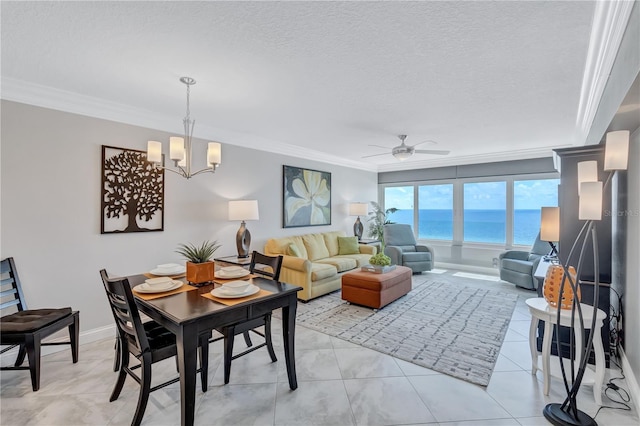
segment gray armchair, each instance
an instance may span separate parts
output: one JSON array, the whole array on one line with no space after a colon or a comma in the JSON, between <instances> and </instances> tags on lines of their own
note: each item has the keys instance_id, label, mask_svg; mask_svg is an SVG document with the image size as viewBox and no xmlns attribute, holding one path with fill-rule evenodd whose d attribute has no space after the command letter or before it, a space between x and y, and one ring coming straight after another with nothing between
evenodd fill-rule
<instances>
[{"instance_id":1,"label":"gray armchair","mask_svg":"<svg viewBox=\"0 0 640 426\"><path fill-rule=\"evenodd\" d=\"M540 235L539 233L530 251L509 250L504 252L499 255L500 263L500 279L514 284L519 287L527 289L537 289L538 282L534 275L541 258L550 252L550 247L547 242L540 240Z\"/></svg>"},{"instance_id":2,"label":"gray armchair","mask_svg":"<svg viewBox=\"0 0 640 426\"><path fill-rule=\"evenodd\" d=\"M383 253L391 258L392 264L400 265L408 267L412 269L413 273L418 273L431 270L434 264L434 255L433 251L430 247L423 245L417 245L411 226L404 224L388 224L383 226L383 235L385 247Z\"/></svg>"}]
</instances>

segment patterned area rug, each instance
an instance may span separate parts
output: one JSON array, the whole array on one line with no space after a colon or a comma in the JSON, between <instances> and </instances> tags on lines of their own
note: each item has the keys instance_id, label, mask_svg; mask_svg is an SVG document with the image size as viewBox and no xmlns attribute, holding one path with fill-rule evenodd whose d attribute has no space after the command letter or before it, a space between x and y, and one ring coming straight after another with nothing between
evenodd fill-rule
<instances>
[{"instance_id":1,"label":"patterned area rug","mask_svg":"<svg viewBox=\"0 0 640 426\"><path fill-rule=\"evenodd\" d=\"M340 290L305 303L298 303L297 325L304 326L439 372L483 386L488 385L496 361L518 297L518 293L491 288L492 282L481 285L458 279L459 283L424 275L413 277L413 291L376 312L369 308L348 304L342 300Z\"/></svg>"}]
</instances>

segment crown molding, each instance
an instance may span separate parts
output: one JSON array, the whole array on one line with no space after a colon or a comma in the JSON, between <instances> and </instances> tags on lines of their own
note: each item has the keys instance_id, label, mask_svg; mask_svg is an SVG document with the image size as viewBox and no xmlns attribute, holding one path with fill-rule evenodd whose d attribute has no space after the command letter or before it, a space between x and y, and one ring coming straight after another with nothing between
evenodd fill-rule
<instances>
[{"instance_id":1,"label":"crown molding","mask_svg":"<svg viewBox=\"0 0 640 426\"><path fill-rule=\"evenodd\" d=\"M584 145L594 119L623 37L635 1L613 0L611 1L596 1L589 45L583 78L576 122L576 127L579 133L576 142L580 145Z\"/></svg>"},{"instance_id":2,"label":"crown molding","mask_svg":"<svg viewBox=\"0 0 640 426\"><path fill-rule=\"evenodd\" d=\"M146 110L110 101L7 77L2 77L1 99L102 119L179 134L184 131L180 120ZM223 143L284 155L328 163L366 171L377 172L377 166L345 159L341 157L271 140L253 135L229 131L200 124L195 130L194 137L219 141Z\"/></svg>"}]
</instances>

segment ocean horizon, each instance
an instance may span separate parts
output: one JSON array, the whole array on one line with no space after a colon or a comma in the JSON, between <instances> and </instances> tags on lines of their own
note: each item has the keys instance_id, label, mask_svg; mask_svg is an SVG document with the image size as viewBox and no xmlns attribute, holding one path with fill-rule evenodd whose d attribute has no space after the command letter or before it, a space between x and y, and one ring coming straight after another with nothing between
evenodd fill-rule
<instances>
[{"instance_id":1,"label":"ocean horizon","mask_svg":"<svg viewBox=\"0 0 640 426\"><path fill-rule=\"evenodd\" d=\"M466 209L463 222L464 230L464 241L471 242L480 242L506 244L506 210L472 210ZM422 239L453 240L453 212L449 209L421 209L419 213L418 238ZM522 209L514 211L514 239L513 244L524 245L532 245L540 229L540 209ZM405 209L388 215L389 220L396 223L404 223L413 225L413 210Z\"/></svg>"}]
</instances>

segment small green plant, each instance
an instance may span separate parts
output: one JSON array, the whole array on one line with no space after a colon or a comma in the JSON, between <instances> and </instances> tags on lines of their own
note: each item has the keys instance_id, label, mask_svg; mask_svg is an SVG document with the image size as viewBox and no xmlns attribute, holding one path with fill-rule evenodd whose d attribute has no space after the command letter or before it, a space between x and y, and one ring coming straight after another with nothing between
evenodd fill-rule
<instances>
[{"instance_id":1,"label":"small green plant","mask_svg":"<svg viewBox=\"0 0 640 426\"><path fill-rule=\"evenodd\" d=\"M214 253L220 246L216 241L211 242L207 240L203 242L201 246L197 246L191 243L185 244L179 244L176 253L180 254L189 261L193 263L204 263L210 261Z\"/></svg>"},{"instance_id":2,"label":"small green plant","mask_svg":"<svg viewBox=\"0 0 640 426\"><path fill-rule=\"evenodd\" d=\"M382 253L378 253L370 258L369 262L371 265L384 266L390 266L391 264L391 258L388 256Z\"/></svg>"}]
</instances>

